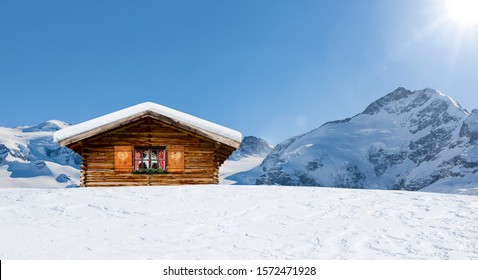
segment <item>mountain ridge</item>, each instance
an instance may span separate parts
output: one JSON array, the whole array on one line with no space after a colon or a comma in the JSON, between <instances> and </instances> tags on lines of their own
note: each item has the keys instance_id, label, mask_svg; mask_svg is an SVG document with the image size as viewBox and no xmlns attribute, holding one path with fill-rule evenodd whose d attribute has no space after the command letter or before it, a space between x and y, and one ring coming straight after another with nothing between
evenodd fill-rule
<instances>
[{"instance_id":1,"label":"mountain ridge","mask_svg":"<svg viewBox=\"0 0 478 280\"><path fill-rule=\"evenodd\" d=\"M271 145L258 137L245 137L242 146L228 161L240 161L244 159L266 157L258 167L248 171L236 173L229 172L237 183L277 185L316 186L405 190L416 190L468 194L478 194L478 187L473 186L478 179L478 108L469 112L451 97L432 89L410 91L404 88L397 89L371 103L360 113L345 119L327 122L312 131L286 139L271 150ZM53 132L69 125L61 121L51 120L36 125L11 128L0 127L0 169L1 187L69 187L78 186L81 158L72 151L53 142Z\"/></svg>"},{"instance_id":2,"label":"mountain ridge","mask_svg":"<svg viewBox=\"0 0 478 280\"><path fill-rule=\"evenodd\" d=\"M228 160L232 160L236 161L248 157L264 157L271 152L274 147L269 143L263 139L255 136L247 136L243 138L240 146L237 150L232 153Z\"/></svg>"},{"instance_id":3,"label":"mountain ridge","mask_svg":"<svg viewBox=\"0 0 478 280\"><path fill-rule=\"evenodd\" d=\"M377 188L381 189L432 190L456 192L475 192L472 183L478 170L478 163L475 159L474 141L478 138L478 127L472 119L478 115L478 110L474 110L470 113L454 100L440 92L429 88L421 90L411 91L401 87L368 105L362 112L352 117L337 121L327 122L312 131L287 139L278 145L251 174L256 174L256 184L320 186L352 188ZM466 119L470 119L468 126Z\"/></svg>"}]
</instances>

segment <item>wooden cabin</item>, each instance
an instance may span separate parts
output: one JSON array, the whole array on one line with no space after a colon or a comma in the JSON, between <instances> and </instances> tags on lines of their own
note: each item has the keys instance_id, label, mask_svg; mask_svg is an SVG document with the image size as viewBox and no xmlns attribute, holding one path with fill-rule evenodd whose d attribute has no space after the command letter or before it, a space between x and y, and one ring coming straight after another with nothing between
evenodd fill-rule
<instances>
[{"instance_id":1,"label":"wooden cabin","mask_svg":"<svg viewBox=\"0 0 478 280\"><path fill-rule=\"evenodd\" d=\"M242 137L241 133L190 115L151 102L147 102L118 111L95 119L59 130L54 135L54 139L59 145L68 147L80 155L82 159L80 182L80 187L119 186L146 186L196 184L219 184L219 167L240 144Z\"/></svg>"}]
</instances>

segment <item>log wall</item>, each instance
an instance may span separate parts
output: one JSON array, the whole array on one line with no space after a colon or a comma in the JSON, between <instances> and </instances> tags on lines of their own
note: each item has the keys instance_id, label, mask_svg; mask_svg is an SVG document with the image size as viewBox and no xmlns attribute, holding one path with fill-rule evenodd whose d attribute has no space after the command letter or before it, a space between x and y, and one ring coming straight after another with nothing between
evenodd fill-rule
<instances>
[{"instance_id":1,"label":"log wall","mask_svg":"<svg viewBox=\"0 0 478 280\"><path fill-rule=\"evenodd\" d=\"M133 123L119 128L70 145L68 145L82 156L80 183L82 187L113 186L144 186L167 185L200 184L217 184L219 180L219 167L235 149L212 140L155 120L150 118L144 118ZM175 145L184 146L184 172L159 174L134 174L130 172L121 172L115 171L114 160L114 146L163 146L167 147Z\"/></svg>"}]
</instances>

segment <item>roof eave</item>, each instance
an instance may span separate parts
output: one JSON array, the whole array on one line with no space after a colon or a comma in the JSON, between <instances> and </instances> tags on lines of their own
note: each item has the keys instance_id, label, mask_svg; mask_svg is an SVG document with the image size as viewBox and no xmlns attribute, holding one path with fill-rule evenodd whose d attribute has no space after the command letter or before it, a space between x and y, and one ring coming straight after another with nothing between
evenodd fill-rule
<instances>
[{"instance_id":1,"label":"roof eave","mask_svg":"<svg viewBox=\"0 0 478 280\"><path fill-rule=\"evenodd\" d=\"M147 110L107 124L95 128L60 140L56 140L60 146L66 146L86 139L117 128L143 118L150 117L173 126L215 141L234 148L236 149L240 147L240 142L230 138L193 126L149 110Z\"/></svg>"}]
</instances>

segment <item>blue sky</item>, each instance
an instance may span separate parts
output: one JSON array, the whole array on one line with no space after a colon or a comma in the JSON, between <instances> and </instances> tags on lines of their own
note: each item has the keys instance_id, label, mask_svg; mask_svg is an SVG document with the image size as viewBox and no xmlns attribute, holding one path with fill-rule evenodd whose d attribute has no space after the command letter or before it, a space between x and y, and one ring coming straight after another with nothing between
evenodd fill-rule
<instances>
[{"instance_id":1,"label":"blue sky","mask_svg":"<svg viewBox=\"0 0 478 280\"><path fill-rule=\"evenodd\" d=\"M360 112L370 103L400 86L410 89L435 88L453 97L469 110L478 107L478 24L465 26L448 15L445 0L288 1L180 1L16 1L2 0L0 4L0 126L33 125L49 119L58 119L74 124L142 102L151 101L180 110L240 131L245 135L257 135L275 144L289 137L312 130L327 121L348 117Z\"/></svg>"}]
</instances>

